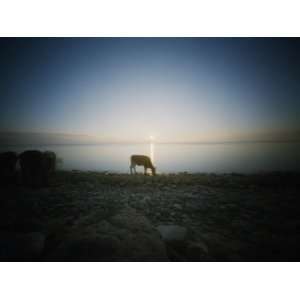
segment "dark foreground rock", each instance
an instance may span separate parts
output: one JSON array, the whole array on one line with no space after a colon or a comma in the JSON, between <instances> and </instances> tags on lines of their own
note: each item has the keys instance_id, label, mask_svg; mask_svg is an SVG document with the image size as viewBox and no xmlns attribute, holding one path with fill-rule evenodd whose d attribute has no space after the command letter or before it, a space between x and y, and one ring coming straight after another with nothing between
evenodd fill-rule
<instances>
[{"instance_id":1,"label":"dark foreground rock","mask_svg":"<svg viewBox=\"0 0 300 300\"><path fill-rule=\"evenodd\" d=\"M191 242L187 244L186 251L186 256L188 261L211 261L215 260L211 256L208 247L203 241L194 241L196 242Z\"/></svg>"},{"instance_id":2,"label":"dark foreground rock","mask_svg":"<svg viewBox=\"0 0 300 300\"><path fill-rule=\"evenodd\" d=\"M26 233L22 233L0 232L0 261L21 261L25 260L28 261L32 261L39 260L44 249L45 239L44 234L37 232Z\"/></svg>"},{"instance_id":3,"label":"dark foreground rock","mask_svg":"<svg viewBox=\"0 0 300 300\"><path fill-rule=\"evenodd\" d=\"M59 171L50 179L49 186L34 189L21 185L0 187L0 231L9 233L1 242L1 260L13 260L108 261L296 261L300 260L300 225L299 221L300 209L300 174L281 173L250 175L176 174L150 176L89 172L69 172ZM41 232L46 237L44 247L38 246L35 252L31 247L23 253L23 246L35 244L27 238L14 237L20 233L29 234L33 232Z\"/></svg>"},{"instance_id":4,"label":"dark foreground rock","mask_svg":"<svg viewBox=\"0 0 300 300\"><path fill-rule=\"evenodd\" d=\"M138 214L133 208L126 208L116 215L112 216L109 220L104 220L93 224L85 225L80 223L72 229L65 239L50 256L49 259L59 261L167 261L168 259L165 246L158 233L144 215Z\"/></svg>"}]
</instances>

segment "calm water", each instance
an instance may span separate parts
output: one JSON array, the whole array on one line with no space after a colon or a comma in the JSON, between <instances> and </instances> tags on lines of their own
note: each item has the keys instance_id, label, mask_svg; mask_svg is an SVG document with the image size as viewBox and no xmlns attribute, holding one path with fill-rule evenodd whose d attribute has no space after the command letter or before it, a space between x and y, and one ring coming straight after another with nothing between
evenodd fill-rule
<instances>
[{"instance_id":1,"label":"calm water","mask_svg":"<svg viewBox=\"0 0 300 300\"><path fill-rule=\"evenodd\" d=\"M285 171L300 170L300 143L238 143L236 144L136 144L125 145L115 144L93 145L53 145L6 147L1 146L1 151L9 150L14 150L19 153L25 150L31 149L50 150L54 151L62 161L58 166L60 169L69 170L75 169L80 170L89 170L123 172L129 172L129 158L131 154L143 154L151 156L159 173L166 172L203 172L226 173L230 172L249 173L263 171ZM140 168L141 173L144 170Z\"/></svg>"}]
</instances>

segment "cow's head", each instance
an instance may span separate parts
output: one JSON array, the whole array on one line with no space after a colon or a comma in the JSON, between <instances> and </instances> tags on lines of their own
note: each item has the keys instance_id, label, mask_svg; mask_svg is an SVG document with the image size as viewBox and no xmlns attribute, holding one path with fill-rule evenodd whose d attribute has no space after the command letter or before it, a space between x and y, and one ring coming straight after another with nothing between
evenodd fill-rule
<instances>
[{"instance_id":1,"label":"cow's head","mask_svg":"<svg viewBox=\"0 0 300 300\"><path fill-rule=\"evenodd\" d=\"M152 169L152 175L155 176L156 174L156 168L154 166L150 169Z\"/></svg>"}]
</instances>

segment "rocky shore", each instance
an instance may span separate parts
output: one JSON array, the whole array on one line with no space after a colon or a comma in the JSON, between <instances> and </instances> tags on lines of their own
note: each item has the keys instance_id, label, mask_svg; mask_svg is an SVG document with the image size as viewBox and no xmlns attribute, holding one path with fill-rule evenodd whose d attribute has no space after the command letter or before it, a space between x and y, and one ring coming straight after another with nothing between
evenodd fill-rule
<instances>
[{"instance_id":1,"label":"rocky shore","mask_svg":"<svg viewBox=\"0 0 300 300\"><path fill-rule=\"evenodd\" d=\"M58 171L50 181L49 187L34 189L20 185L1 187L0 216L0 260L51 261L297 261L300 257L300 175L295 173L274 173L250 175L230 174L219 175L211 174L161 174L157 176L151 176L74 171Z\"/></svg>"}]
</instances>

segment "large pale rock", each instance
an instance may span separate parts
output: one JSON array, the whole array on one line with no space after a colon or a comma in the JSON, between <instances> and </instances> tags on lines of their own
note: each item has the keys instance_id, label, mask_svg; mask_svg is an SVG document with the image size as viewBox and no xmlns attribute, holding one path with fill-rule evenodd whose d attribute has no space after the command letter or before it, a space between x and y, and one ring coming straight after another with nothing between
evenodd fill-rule
<instances>
[{"instance_id":1,"label":"large pale rock","mask_svg":"<svg viewBox=\"0 0 300 300\"><path fill-rule=\"evenodd\" d=\"M161 225L157 226L157 230L158 230L163 240L167 242L172 242L172 241L176 242L179 241L183 241L186 237L187 233L187 229L184 227L176 225Z\"/></svg>"},{"instance_id":2,"label":"large pale rock","mask_svg":"<svg viewBox=\"0 0 300 300\"><path fill-rule=\"evenodd\" d=\"M168 259L165 246L158 233L145 216L138 214L133 208L126 208L109 219L91 224L82 224L78 223L69 233L61 244L51 256L51 260L68 261L167 261Z\"/></svg>"}]
</instances>

